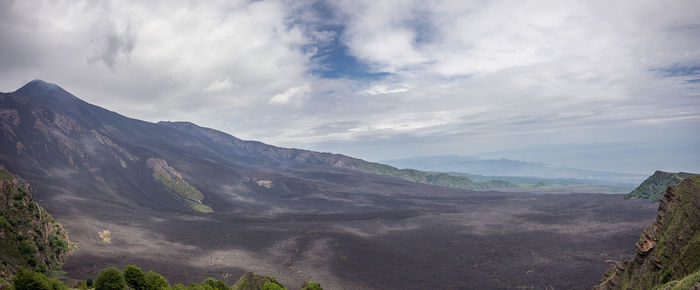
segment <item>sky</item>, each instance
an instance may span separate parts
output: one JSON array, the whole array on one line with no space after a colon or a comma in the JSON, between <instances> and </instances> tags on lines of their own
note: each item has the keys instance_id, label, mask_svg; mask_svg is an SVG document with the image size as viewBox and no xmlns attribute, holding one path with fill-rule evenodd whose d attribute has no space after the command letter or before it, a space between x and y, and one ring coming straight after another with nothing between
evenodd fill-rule
<instances>
[{"instance_id":1,"label":"sky","mask_svg":"<svg viewBox=\"0 0 700 290\"><path fill-rule=\"evenodd\" d=\"M179 0L125 1L0 0L0 91L12 91L34 78L56 83L84 100L134 118L150 121L189 121L237 136L282 146L346 154L372 161L417 156L453 154L511 158L586 169L646 173L657 169L700 172L700 1L410 1L359 0L347 1L209 1Z\"/></svg>"}]
</instances>

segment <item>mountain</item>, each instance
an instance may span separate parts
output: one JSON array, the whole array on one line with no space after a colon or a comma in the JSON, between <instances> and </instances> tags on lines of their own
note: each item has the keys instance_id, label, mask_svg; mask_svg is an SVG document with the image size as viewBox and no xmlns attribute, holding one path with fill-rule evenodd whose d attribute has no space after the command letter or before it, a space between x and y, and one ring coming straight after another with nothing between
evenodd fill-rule
<instances>
[{"instance_id":1,"label":"mountain","mask_svg":"<svg viewBox=\"0 0 700 290\"><path fill-rule=\"evenodd\" d=\"M548 178L521 176L488 176L464 173L456 172L447 172L447 174L454 176L460 176L465 177L476 182L482 182L496 180L504 181L518 186L516 187L504 188L498 189L505 191L517 191L522 192L529 191L533 191L553 193L568 193L572 192L587 193L600 193L621 194L628 193L635 187L630 185L607 185L595 180L591 180L568 178Z\"/></svg>"},{"instance_id":2,"label":"mountain","mask_svg":"<svg viewBox=\"0 0 700 290\"><path fill-rule=\"evenodd\" d=\"M585 183L601 185L609 185L622 186L637 185L645 177L640 175L577 169L553 166L545 163L528 162L508 159L484 159L468 156L441 155L439 156L426 156L403 159L384 160L380 162L401 168L415 168L421 170L447 172L456 172L477 175L505 177L523 177L557 179L573 179L574 184L581 184Z\"/></svg>"},{"instance_id":3,"label":"mountain","mask_svg":"<svg viewBox=\"0 0 700 290\"><path fill-rule=\"evenodd\" d=\"M56 221L47 211L32 200L33 190L26 182L14 176L0 165L0 185L1 189L0 198L0 261L0 288L5 288L7 279L17 273L20 267L30 268L43 273L60 269L64 259L74 248L61 224Z\"/></svg>"},{"instance_id":4,"label":"mountain","mask_svg":"<svg viewBox=\"0 0 700 290\"><path fill-rule=\"evenodd\" d=\"M606 289L700 289L700 176L685 178L680 184L668 187L660 201L657 218L655 222L645 230L636 244L636 255L633 260L621 262L613 265L605 274L601 284L597 288Z\"/></svg>"},{"instance_id":5,"label":"mountain","mask_svg":"<svg viewBox=\"0 0 700 290\"><path fill-rule=\"evenodd\" d=\"M413 169L399 169L379 163L374 163L341 155L324 153L318 153L304 150L280 148L253 141L244 141L217 130L201 127L189 122L162 122L157 123L190 133L193 137L208 139L216 143L242 149L246 152L251 152L281 160L293 159L297 161L334 167L351 169L371 174L384 175L419 183L471 190L487 190L518 187L517 185L500 180L486 180L477 182L465 177L441 173L425 172Z\"/></svg>"},{"instance_id":6,"label":"mountain","mask_svg":"<svg viewBox=\"0 0 700 290\"><path fill-rule=\"evenodd\" d=\"M639 198L650 199L655 202L658 202L663 195L665 190L669 186L676 185L682 182L684 179L699 175L697 174L680 172L676 173L660 171L657 170L630 193L625 196L626 199L634 199Z\"/></svg>"},{"instance_id":7,"label":"mountain","mask_svg":"<svg viewBox=\"0 0 700 290\"><path fill-rule=\"evenodd\" d=\"M318 281L330 289L431 288L441 276L439 288L507 288L512 285L574 289L595 284L607 258L631 254L622 245L632 242L654 215L648 202L621 199L618 195L590 194L545 194L526 192L476 191L417 183L386 175L404 175L430 182L479 187L480 182L467 183L468 178L452 178L447 175L394 168L341 155L278 147L241 139L187 122L151 123L133 119L85 102L56 85L36 80L13 92L0 94L0 162L11 172L33 184L33 199L59 221L78 248L65 261L63 269L70 278L83 280L95 276L100 268L133 264L164 275L173 283L216 278L231 284L248 271L277 278L283 285L302 285L304 281Z\"/></svg>"}]
</instances>

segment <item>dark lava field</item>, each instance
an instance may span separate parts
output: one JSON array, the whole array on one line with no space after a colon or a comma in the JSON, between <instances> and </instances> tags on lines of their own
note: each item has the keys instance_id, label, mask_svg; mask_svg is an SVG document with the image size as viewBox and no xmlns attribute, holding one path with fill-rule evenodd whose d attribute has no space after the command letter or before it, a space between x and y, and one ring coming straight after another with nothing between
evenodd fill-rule
<instances>
[{"instance_id":1,"label":"dark lava field","mask_svg":"<svg viewBox=\"0 0 700 290\"><path fill-rule=\"evenodd\" d=\"M634 254L633 246L644 227L652 222L656 212L656 205L645 200L624 200L621 195L583 194L540 195L523 193L473 192L453 192L440 197L405 195L378 198L387 209L382 211L316 215L300 212L285 212L267 216L255 215L215 216L204 218L170 215L154 215L151 219L133 218L127 211L121 218L105 216L101 219L81 224L80 216L61 216L71 233L90 229L79 238L81 250L70 257L63 268L76 278L94 276L97 270L108 265L138 264L165 274L171 281L192 281L206 276L221 277L231 282L248 270L276 277L286 286L294 287L309 279L322 282L327 289L486 289L494 288L547 289L589 289L598 282L611 261L616 261ZM111 229L112 245L98 242L95 233L102 228ZM100 209L84 209L91 215L100 216Z\"/></svg>"},{"instance_id":2,"label":"dark lava field","mask_svg":"<svg viewBox=\"0 0 700 290\"><path fill-rule=\"evenodd\" d=\"M307 280L319 281L327 289L487 289L491 288L588 289L599 282L608 264L633 255L638 236L655 218L657 205L645 200L626 200L620 195L590 194L544 194L521 192L471 191L414 183L380 174L389 167L342 155L276 147L253 141L241 140L225 133L184 122L151 123L129 118L84 102L54 84L34 80L15 92L0 94L0 131L0 164L32 184L35 200L64 225L72 241L78 246L63 267L69 277L83 279L95 276L103 267L132 264L161 273L173 283L200 281L210 276L231 283L247 271L273 276L292 290ZM98 233L109 231L112 240L103 242Z\"/></svg>"}]
</instances>

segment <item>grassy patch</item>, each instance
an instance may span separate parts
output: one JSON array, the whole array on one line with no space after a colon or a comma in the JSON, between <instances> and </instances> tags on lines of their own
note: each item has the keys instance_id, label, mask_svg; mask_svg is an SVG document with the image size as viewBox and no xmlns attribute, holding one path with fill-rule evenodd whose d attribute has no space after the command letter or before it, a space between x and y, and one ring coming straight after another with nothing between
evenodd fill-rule
<instances>
[{"instance_id":1,"label":"grassy patch","mask_svg":"<svg viewBox=\"0 0 700 290\"><path fill-rule=\"evenodd\" d=\"M3 170L0 170L0 180L13 180L13 177L11 173L5 169L1 169Z\"/></svg>"}]
</instances>

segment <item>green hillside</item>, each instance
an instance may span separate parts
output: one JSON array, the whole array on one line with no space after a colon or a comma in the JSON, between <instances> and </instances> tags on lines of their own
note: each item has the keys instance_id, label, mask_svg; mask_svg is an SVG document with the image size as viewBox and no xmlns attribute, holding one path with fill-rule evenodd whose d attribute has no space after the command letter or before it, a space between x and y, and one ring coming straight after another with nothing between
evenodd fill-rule
<instances>
[{"instance_id":1,"label":"green hillside","mask_svg":"<svg viewBox=\"0 0 700 290\"><path fill-rule=\"evenodd\" d=\"M634 199L639 198L650 199L653 201L658 202L668 186L676 185L688 177L697 176L699 174L686 173L682 172L676 173L660 171L657 171L645 180L636 188L624 197L627 199Z\"/></svg>"},{"instance_id":2,"label":"green hillside","mask_svg":"<svg viewBox=\"0 0 700 290\"><path fill-rule=\"evenodd\" d=\"M620 262L614 265L606 272L601 284L596 288L603 289L694 289L691 287L700 287L700 176L686 178L679 184L668 188L660 201L657 219L654 223L644 231L636 245L636 255L633 260Z\"/></svg>"},{"instance_id":3,"label":"green hillside","mask_svg":"<svg viewBox=\"0 0 700 290\"><path fill-rule=\"evenodd\" d=\"M412 169L398 169L394 167L377 163L363 162L355 166L349 166L348 168L355 169L366 173L390 176L400 178L412 182L470 190L489 190L493 189L518 187L518 185L506 181L498 180L493 180L477 182L463 176L456 176L445 173L437 172L428 172Z\"/></svg>"},{"instance_id":4,"label":"green hillside","mask_svg":"<svg viewBox=\"0 0 700 290\"><path fill-rule=\"evenodd\" d=\"M0 199L0 289L4 289L8 279L16 274L20 268L33 269L38 272L47 273L53 270L60 269L63 260L74 247L63 228L47 211L32 200L31 194L32 190L27 183L15 177L6 170L0 166L0 185L2 192Z\"/></svg>"}]
</instances>

